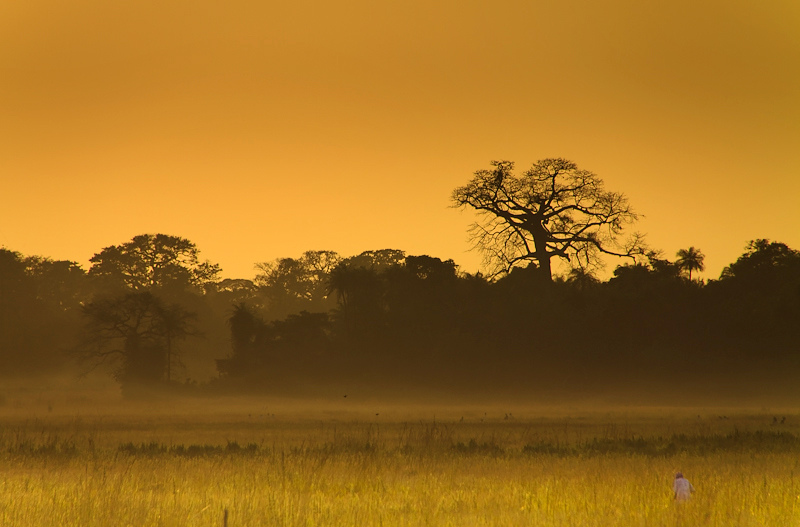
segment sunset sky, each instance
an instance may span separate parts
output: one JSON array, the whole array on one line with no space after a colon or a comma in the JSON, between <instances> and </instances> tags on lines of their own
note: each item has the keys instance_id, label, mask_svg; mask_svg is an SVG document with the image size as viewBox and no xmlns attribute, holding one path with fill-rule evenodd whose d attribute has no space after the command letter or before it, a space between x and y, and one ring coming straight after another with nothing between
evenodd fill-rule
<instances>
[{"instance_id":1,"label":"sunset sky","mask_svg":"<svg viewBox=\"0 0 800 527\"><path fill-rule=\"evenodd\" d=\"M26 254L77 261L88 270L88 259L104 247L124 243L137 234L162 232L195 241L203 257L222 265L224 277L253 278L255 263L327 248L346 256L370 249L393 248L455 260L466 272L479 270L480 258L466 237L473 213L450 208L450 193L494 159L512 159L520 170L545 157L566 157L603 178L607 189L624 192L643 218L638 226L652 246L673 259L677 250L693 245L706 254L706 278L714 278L742 253L749 239L768 238L800 250L800 1L575 1L499 0L494 2L418 0L265 1L48 1L0 2L0 246Z\"/></svg>"}]
</instances>

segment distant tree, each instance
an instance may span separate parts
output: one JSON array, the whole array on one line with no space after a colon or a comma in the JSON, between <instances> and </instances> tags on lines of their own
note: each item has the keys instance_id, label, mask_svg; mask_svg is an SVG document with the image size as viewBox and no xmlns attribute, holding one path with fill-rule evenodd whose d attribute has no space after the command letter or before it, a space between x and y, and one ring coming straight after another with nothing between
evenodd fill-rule
<instances>
[{"instance_id":1,"label":"distant tree","mask_svg":"<svg viewBox=\"0 0 800 527\"><path fill-rule=\"evenodd\" d=\"M386 289L385 298L388 342L386 348L393 343L402 351L400 356L424 356L443 355L445 347L455 343L452 340L459 322L458 318L462 307L457 267L453 260L445 260L425 255L407 256L404 263L386 270L383 274Z\"/></svg>"},{"instance_id":2,"label":"distant tree","mask_svg":"<svg viewBox=\"0 0 800 527\"><path fill-rule=\"evenodd\" d=\"M581 290L585 290L596 286L600 284L600 282L589 270L582 268L572 268L566 278L566 282Z\"/></svg>"},{"instance_id":3,"label":"distant tree","mask_svg":"<svg viewBox=\"0 0 800 527\"><path fill-rule=\"evenodd\" d=\"M757 239L749 242L743 255L739 257L737 261L724 268L721 275L721 280L737 280L758 281L763 283L786 279L795 279L800 278L800 251L789 248L786 244L778 242L771 242L767 239Z\"/></svg>"},{"instance_id":4,"label":"distant tree","mask_svg":"<svg viewBox=\"0 0 800 527\"><path fill-rule=\"evenodd\" d=\"M400 316L403 324L414 320L416 324L428 325L432 331L435 325L442 326L444 321L454 317L456 310L458 280L457 267L453 260L442 261L438 258L425 255L406 257L404 263L386 270L383 274L386 291L385 299L387 309L395 320ZM440 327L435 330L443 330L446 328ZM407 328L400 331L406 331L412 328Z\"/></svg>"},{"instance_id":5,"label":"distant tree","mask_svg":"<svg viewBox=\"0 0 800 527\"><path fill-rule=\"evenodd\" d=\"M0 247L0 373L15 372L14 364L18 366L21 359L30 355L29 351L31 343L32 332L26 330L31 317L35 310L36 285L27 273L24 259L20 253Z\"/></svg>"},{"instance_id":6,"label":"distant tree","mask_svg":"<svg viewBox=\"0 0 800 527\"><path fill-rule=\"evenodd\" d=\"M267 326L261 317L256 314L251 307L242 302L234 305L227 322L230 329L231 355L223 359L217 359L217 368L222 376L239 377L261 370L263 362L259 347Z\"/></svg>"},{"instance_id":7,"label":"distant tree","mask_svg":"<svg viewBox=\"0 0 800 527\"><path fill-rule=\"evenodd\" d=\"M256 266L259 271L255 278L255 283L260 287L268 302L267 309L273 317L281 318L291 313L298 313L303 310L324 311L332 307L332 302L328 303L328 281L330 273L342 259L335 251L307 251L299 258L281 258L271 262L258 263Z\"/></svg>"},{"instance_id":8,"label":"distant tree","mask_svg":"<svg viewBox=\"0 0 800 527\"><path fill-rule=\"evenodd\" d=\"M27 296L35 296L35 287L27 272L27 266L25 260L20 253L3 248L0 248L0 305L8 305L11 310L11 301L15 296L23 294Z\"/></svg>"},{"instance_id":9,"label":"distant tree","mask_svg":"<svg viewBox=\"0 0 800 527\"><path fill-rule=\"evenodd\" d=\"M646 265L650 267L656 276L663 280L673 282L680 277L681 270L678 264L662 257L661 251L651 250L645 254Z\"/></svg>"},{"instance_id":10,"label":"distant tree","mask_svg":"<svg viewBox=\"0 0 800 527\"><path fill-rule=\"evenodd\" d=\"M166 354L166 381L171 382L174 378L174 366L182 367L181 353L177 349L178 341L182 340L189 336L197 336L201 335L196 327L197 317L196 313L190 312L177 304L162 305L160 319L156 328L161 334Z\"/></svg>"},{"instance_id":11,"label":"distant tree","mask_svg":"<svg viewBox=\"0 0 800 527\"><path fill-rule=\"evenodd\" d=\"M226 310L231 305L238 304L245 302L252 302L256 295L258 288L253 281L245 279L224 279L218 282L209 283L205 287L206 294L212 299L214 303L224 305Z\"/></svg>"},{"instance_id":12,"label":"distant tree","mask_svg":"<svg viewBox=\"0 0 800 527\"><path fill-rule=\"evenodd\" d=\"M84 307L85 320L84 341L79 351L95 367L105 363L112 363L112 374L122 385L124 390L133 386L152 384L171 379L173 361L180 359L175 347L175 342L197 333L193 325L195 315L176 304L168 304L149 292L131 292L117 296L95 300Z\"/></svg>"},{"instance_id":13,"label":"distant tree","mask_svg":"<svg viewBox=\"0 0 800 527\"><path fill-rule=\"evenodd\" d=\"M607 283L611 289L626 289L631 292L638 291L654 296L652 291L666 287L676 287L681 285L680 274L680 269L677 264L661 257L661 253L657 251L650 251L643 260L632 264L619 266L613 271L613 276Z\"/></svg>"},{"instance_id":14,"label":"distant tree","mask_svg":"<svg viewBox=\"0 0 800 527\"><path fill-rule=\"evenodd\" d=\"M404 263L406 257L404 251L395 249L382 249L380 250L370 250L364 251L358 255L349 257L343 260L344 264L351 268L363 268L372 270L379 273Z\"/></svg>"},{"instance_id":15,"label":"distant tree","mask_svg":"<svg viewBox=\"0 0 800 527\"><path fill-rule=\"evenodd\" d=\"M24 256L19 253L0 248L0 376L32 375L50 373L66 366L67 355L63 352L72 345L77 334L80 304L88 298L84 271L74 262L53 260L37 256Z\"/></svg>"},{"instance_id":16,"label":"distant tree","mask_svg":"<svg viewBox=\"0 0 800 527\"><path fill-rule=\"evenodd\" d=\"M331 273L329 280L329 289L330 293L336 293L339 305L345 315L360 312L378 311L382 310L380 303L383 296L381 277L375 270L363 267L354 267L341 262Z\"/></svg>"},{"instance_id":17,"label":"distant tree","mask_svg":"<svg viewBox=\"0 0 800 527\"><path fill-rule=\"evenodd\" d=\"M797 350L800 339L800 251L790 248L786 244L765 239L757 239L749 242L744 253L734 262L724 268L718 281L712 281L707 289L710 299L714 302L709 310L712 321L718 329L718 340L750 360L755 370L756 363L766 360L771 361L785 372L800 366Z\"/></svg>"},{"instance_id":18,"label":"distant tree","mask_svg":"<svg viewBox=\"0 0 800 527\"><path fill-rule=\"evenodd\" d=\"M330 344L328 315L324 313L309 313L305 311L290 315L284 319L266 323L245 304L237 304L228 320L231 333L232 352L230 356L216 361L220 376L236 380L241 388L257 387L271 389L286 389L299 378L320 376L326 366L318 361L325 359Z\"/></svg>"},{"instance_id":19,"label":"distant tree","mask_svg":"<svg viewBox=\"0 0 800 527\"><path fill-rule=\"evenodd\" d=\"M454 261L450 259L443 261L438 258L425 255L418 256L409 256L405 259L404 268L416 278L426 280L430 283L435 283L444 280L452 280L457 278L457 266Z\"/></svg>"},{"instance_id":20,"label":"distant tree","mask_svg":"<svg viewBox=\"0 0 800 527\"><path fill-rule=\"evenodd\" d=\"M243 302L233 306L232 313L228 320L228 324L230 328L232 350L235 356L243 356L248 354L261 328L264 324L262 320Z\"/></svg>"},{"instance_id":21,"label":"distant tree","mask_svg":"<svg viewBox=\"0 0 800 527\"><path fill-rule=\"evenodd\" d=\"M184 238L162 234L144 234L136 236L129 242L120 245L107 247L90 259L92 265L87 274L100 280L107 287L137 291L145 291L158 288L185 289L195 287L201 287L216 280L220 270L220 265L199 261L199 251L194 243Z\"/></svg>"},{"instance_id":22,"label":"distant tree","mask_svg":"<svg viewBox=\"0 0 800 527\"><path fill-rule=\"evenodd\" d=\"M328 282L328 292L336 294L339 307L339 315L345 319L346 325L351 331L358 326L377 326L386 308L386 286L385 273L402 265L406 259L404 251L391 249L365 251L355 256L345 258L331 271Z\"/></svg>"},{"instance_id":23,"label":"distant tree","mask_svg":"<svg viewBox=\"0 0 800 527\"><path fill-rule=\"evenodd\" d=\"M21 292L54 308L68 309L78 305L88 297L87 285L85 281L86 273L75 261L58 261L38 256L24 256L19 253L0 248L0 298L12 299Z\"/></svg>"},{"instance_id":24,"label":"distant tree","mask_svg":"<svg viewBox=\"0 0 800 527\"><path fill-rule=\"evenodd\" d=\"M343 258L334 251L326 250L318 250L316 251L307 251L303 253L302 258L305 265L314 275L315 282L322 282Z\"/></svg>"},{"instance_id":25,"label":"distant tree","mask_svg":"<svg viewBox=\"0 0 800 527\"><path fill-rule=\"evenodd\" d=\"M578 169L575 163L561 158L540 160L520 176L513 174L514 163L510 161L491 161L492 169L477 171L469 183L452 191L452 201L456 207L471 207L481 214L481 221L473 225L472 233L478 247L482 250L493 275L509 272L513 267L533 262L537 264L540 277L548 281L552 280L552 258L556 257L569 262L574 267L591 269L600 264L599 256L603 254L632 258L642 252L642 239L637 233L623 240L623 230L637 219L624 194L604 190L602 179L590 171Z\"/></svg>"},{"instance_id":26,"label":"distant tree","mask_svg":"<svg viewBox=\"0 0 800 527\"><path fill-rule=\"evenodd\" d=\"M285 319L271 322L264 341L270 357L280 369L291 370L286 373L303 376L305 370L315 368L314 360L325 357L330 341L329 317L327 313L311 313L304 311L290 315Z\"/></svg>"},{"instance_id":27,"label":"distant tree","mask_svg":"<svg viewBox=\"0 0 800 527\"><path fill-rule=\"evenodd\" d=\"M458 280L457 267L453 260L442 261L441 259L425 255L406 257L404 263L386 270L383 274L386 290L387 309L418 319L426 319L430 322L434 322L434 318L443 314L450 316L453 312L453 305L456 300L456 289Z\"/></svg>"},{"instance_id":28,"label":"distant tree","mask_svg":"<svg viewBox=\"0 0 800 527\"><path fill-rule=\"evenodd\" d=\"M675 265L682 271L687 271L689 280L692 280L692 271L698 271L702 272L705 268L704 263L705 256L699 250L692 246L687 249L681 249L676 254L677 258Z\"/></svg>"}]
</instances>

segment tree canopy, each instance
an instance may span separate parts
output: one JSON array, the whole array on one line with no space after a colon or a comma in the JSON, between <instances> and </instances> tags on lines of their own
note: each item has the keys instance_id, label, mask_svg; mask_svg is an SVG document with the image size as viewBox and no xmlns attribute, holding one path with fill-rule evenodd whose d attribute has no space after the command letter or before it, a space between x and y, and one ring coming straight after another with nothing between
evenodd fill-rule
<instances>
[{"instance_id":1,"label":"tree canopy","mask_svg":"<svg viewBox=\"0 0 800 527\"><path fill-rule=\"evenodd\" d=\"M760 239L751 241L738 259L727 266L718 280L686 279L702 262L702 252L694 246L677 252L675 262L661 257L657 250L617 267L608 281L595 278L584 265L544 282L538 262L517 266L495 279L462 273L454 261L392 249L366 251L344 259L329 251L308 251L298 258L285 258L263 266L257 280L227 279L197 286L186 270L171 272L164 262L138 274L139 281L127 286L122 273L89 277L75 262L55 261L0 248L0 376L79 372L71 348L93 364L106 363L125 395L148 395L156 388L189 393L259 393L321 395L354 386L385 393L420 389L471 395L494 393L609 393L621 386L652 387L651 393L675 393L668 388L701 385L712 391L734 385L753 390L792 390L800 370L797 350L800 334L800 252L782 243ZM105 253L99 266L136 249L125 244ZM277 311L273 301L281 295L293 300ZM174 265L192 266L183 259Z\"/></svg>"},{"instance_id":2,"label":"tree canopy","mask_svg":"<svg viewBox=\"0 0 800 527\"><path fill-rule=\"evenodd\" d=\"M692 271L698 271L702 272L705 268L704 261L705 257L702 252L692 246L687 249L682 249L677 252L676 256L678 258L675 263L680 270L688 273L689 280L692 280Z\"/></svg>"},{"instance_id":3,"label":"tree canopy","mask_svg":"<svg viewBox=\"0 0 800 527\"><path fill-rule=\"evenodd\" d=\"M471 207L479 212L480 220L473 225L472 233L477 246L484 251L486 263L493 275L508 273L513 267L533 263L538 267L540 277L552 280L552 258L556 257L577 268L590 269L603 264L598 257L602 254L631 258L642 253L642 237L635 233L624 238L624 230L638 218L623 194L604 190L603 180L592 172L580 169L575 163L562 158L538 160L532 167L520 175L514 174L514 163L510 161L491 161L492 168L476 171L472 180L453 191L452 200L456 207Z\"/></svg>"},{"instance_id":4,"label":"tree canopy","mask_svg":"<svg viewBox=\"0 0 800 527\"><path fill-rule=\"evenodd\" d=\"M751 281L773 281L776 277L791 276L797 278L800 274L800 251L789 248L785 243L773 242L767 239L757 239L749 242L743 255L734 262L724 268L721 276L722 280L737 279Z\"/></svg>"},{"instance_id":5,"label":"tree canopy","mask_svg":"<svg viewBox=\"0 0 800 527\"><path fill-rule=\"evenodd\" d=\"M325 310L331 306L328 302L328 281L330 273L342 259L335 251L307 251L299 258L280 258L272 262L263 262L256 265L258 272L255 278L255 283L260 289L267 301L268 308L273 316L281 317L304 310Z\"/></svg>"},{"instance_id":6,"label":"tree canopy","mask_svg":"<svg viewBox=\"0 0 800 527\"><path fill-rule=\"evenodd\" d=\"M182 289L201 286L215 281L220 271L219 265L199 260L199 251L194 243L185 238L162 234L142 234L123 244L107 247L90 259L92 265L89 271L89 276L99 279L107 286L136 291L141 291L157 288L173 288Z\"/></svg>"},{"instance_id":7,"label":"tree canopy","mask_svg":"<svg viewBox=\"0 0 800 527\"><path fill-rule=\"evenodd\" d=\"M132 292L121 295L97 299L83 307L85 318L84 342L81 348L83 358L93 362L93 367L113 360L113 374L125 388L141 384L148 384L172 380L172 369L180 355L176 353L176 342L196 333L194 326L195 315L177 304L168 304L149 292Z\"/></svg>"}]
</instances>

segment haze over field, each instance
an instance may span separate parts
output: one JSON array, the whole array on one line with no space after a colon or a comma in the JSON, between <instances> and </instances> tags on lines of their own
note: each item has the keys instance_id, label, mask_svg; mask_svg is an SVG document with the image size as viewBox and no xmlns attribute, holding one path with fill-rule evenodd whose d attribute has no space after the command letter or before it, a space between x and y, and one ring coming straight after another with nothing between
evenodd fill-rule
<instances>
[{"instance_id":1,"label":"haze over field","mask_svg":"<svg viewBox=\"0 0 800 527\"><path fill-rule=\"evenodd\" d=\"M220 394L238 390L311 396L349 384L447 393L644 393L658 394L677 377L698 395L748 398L763 393L793 399L800 285L800 5L789 0L759 4L729 1L649 3L621 0L601 4L551 1L459 2L246 2L63 2L36 0L0 6L0 376L48 376L75 367L100 367L126 395L136 396L141 385ZM475 221L494 261L485 266L468 232ZM596 267L602 252L630 256ZM497 192L518 201L486 204ZM560 184L571 197L551 199Z\"/></svg>"},{"instance_id":2,"label":"haze over field","mask_svg":"<svg viewBox=\"0 0 800 527\"><path fill-rule=\"evenodd\" d=\"M228 278L253 278L254 264L321 248L352 256L368 249L393 248L453 260L470 273L481 267L465 232L474 215L449 209L450 192L494 159L514 159L522 170L542 157L563 156L600 175L610 189L627 193L652 246L670 254L692 244L707 254L705 277L716 278L752 238L769 238L800 247L800 96L800 4L791 0L760 3L723 1L644 3L632 0L596 3L515 0L497 3L454 2L245 2L60 2L38 0L0 4L0 175L3 202L0 212L0 247L87 264L92 254L146 232L164 232L191 238Z\"/></svg>"},{"instance_id":3,"label":"haze over field","mask_svg":"<svg viewBox=\"0 0 800 527\"><path fill-rule=\"evenodd\" d=\"M0 525L272 526L313 525L617 525L800 525L800 206L800 1L749 1L383 0L0 1L0 427Z\"/></svg>"}]
</instances>

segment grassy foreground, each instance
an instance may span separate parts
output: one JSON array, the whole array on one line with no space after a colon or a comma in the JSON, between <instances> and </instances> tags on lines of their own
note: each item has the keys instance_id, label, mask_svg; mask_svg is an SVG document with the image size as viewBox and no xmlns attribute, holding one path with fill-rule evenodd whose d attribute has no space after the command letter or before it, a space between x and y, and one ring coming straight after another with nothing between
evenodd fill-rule
<instances>
[{"instance_id":1,"label":"grassy foreground","mask_svg":"<svg viewBox=\"0 0 800 527\"><path fill-rule=\"evenodd\" d=\"M800 416L788 415L783 425L766 412L723 416L711 412L678 414L662 410L608 413L471 411L452 410L434 418L431 411L272 412L256 409L171 413L165 410L116 414L43 414L36 418L12 412L0 416L0 526L223 526L226 509L228 526L397 525L690 526L800 526ZM697 489L691 502L680 505L672 502L672 475L680 469Z\"/></svg>"}]
</instances>

